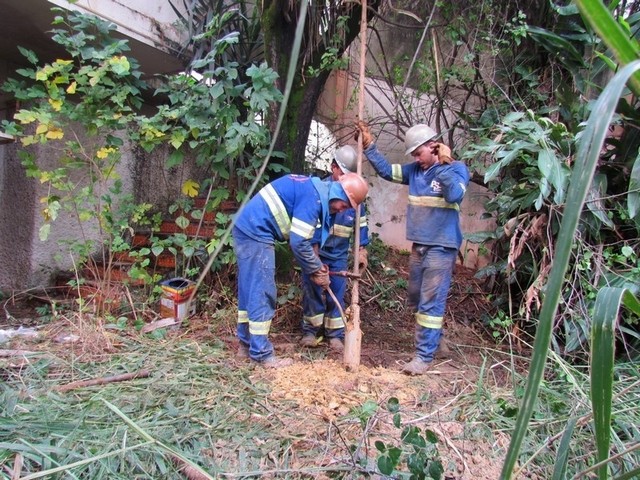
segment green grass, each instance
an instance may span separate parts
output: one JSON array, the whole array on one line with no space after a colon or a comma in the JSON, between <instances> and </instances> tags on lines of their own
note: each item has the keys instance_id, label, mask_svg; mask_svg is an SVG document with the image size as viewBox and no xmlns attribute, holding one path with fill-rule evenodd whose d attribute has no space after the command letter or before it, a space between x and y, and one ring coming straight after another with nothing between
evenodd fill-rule
<instances>
[{"instance_id":1,"label":"green grass","mask_svg":"<svg viewBox=\"0 0 640 480\"><path fill-rule=\"evenodd\" d=\"M284 427L272 413L265 384L254 384L249 377L250 368L231 368L221 345L204 345L193 342L150 342L131 342L122 355L113 355L103 362L69 364L56 356L36 359L22 370L11 373L0 388L0 465L12 466L18 452L24 457L23 475L62 467L70 478L171 478L178 471L167 446L184 458L201 466L212 475L225 471L252 470L260 467L263 456L281 454L286 441L273 433ZM81 378L96 378L135 371L140 368L150 369L153 374L149 378L85 388L59 393L54 387ZM215 450L215 445L226 445L225 452L236 451L235 455L219 456ZM269 418L269 422L255 421L259 417Z\"/></svg>"},{"instance_id":2,"label":"green grass","mask_svg":"<svg viewBox=\"0 0 640 480\"><path fill-rule=\"evenodd\" d=\"M125 335L118 338L119 352L94 358L40 354L32 356L23 368L0 367L0 478L11 478L9 473L19 458L23 459L22 478L159 479L185 479L179 468L188 464L200 474L196 478L247 478L268 472L277 478L310 478L321 473L338 478L373 474L375 467L373 442L381 439L389 446L402 446L398 430L390 429L391 417L381 405L362 428L358 408L335 420L306 421L310 414L292 401L273 399L267 378L246 364L234 362L224 344L172 338L156 339ZM399 405L404 423L440 429L440 422L458 422L465 428L449 440L464 440L466 445L493 444L498 466L515 423L526 382L527 356L487 348L483 365L466 365L469 375L478 370L480 378L449 398L425 390L424 399L414 405ZM528 475L534 473L541 478L551 478L558 458L569 458L564 478L571 478L593 467L597 453L589 395L589 368L572 366L552 354L519 458L518 468ZM634 363L617 363L612 398L612 452L626 452L608 466L615 473L630 472L640 462L640 451L632 449L640 440L640 376ZM151 377L60 392L56 388L73 381L107 376L150 369ZM569 443L563 442L565 429L573 423ZM441 437L439 448L448 451L449 441ZM470 463L470 452L460 456Z\"/></svg>"}]
</instances>

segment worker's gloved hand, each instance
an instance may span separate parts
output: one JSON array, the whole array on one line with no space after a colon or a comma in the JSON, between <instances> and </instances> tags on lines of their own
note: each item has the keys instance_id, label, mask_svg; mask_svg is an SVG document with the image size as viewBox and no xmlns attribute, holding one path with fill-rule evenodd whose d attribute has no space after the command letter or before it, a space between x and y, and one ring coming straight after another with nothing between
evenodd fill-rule
<instances>
[{"instance_id":1,"label":"worker's gloved hand","mask_svg":"<svg viewBox=\"0 0 640 480\"><path fill-rule=\"evenodd\" d=\"M356 130L354 135L354 139L358 142L359 135L362 135L362 143L364 149L368 148L373 142L373 138L369 127L367 123L361 120L355 122Z\"/></svg>"},{"instance_id":2,"label":"worker's gloved hand","mask_svg":"<svg viewBox=\"0 0 640 480\"><path fill-rule=\"evenodd\" d=\"M443 164L452 164L451 149L443 143L435 143L432 147L432 153L437 156L440 163Z\"/></svg>"},{"instance_id":3,"label":"worker's gloved hand","mask_svg":"<svg viewBox=\"0 0 640 480\"><path fill-rule=\"evenodd\" d=\"M312 273L310 277L313 283L320 287L324 289L328 289L330 285L329 268L327 265L323 264L320 270L316 271L317 272Z\"/></svg>"},{"instance_id":4,"label":"worker's gloved hand","mask_svg":"<svg viewBox=\"0 0 640 480\"><path fill-rule=\"evenodd\" d=\"M359 261L359 269L360 273L362 273L367 269L368 265L368 252L365 248L361 248L359 251L358 257Z\"/></svg>"}]
</instances>

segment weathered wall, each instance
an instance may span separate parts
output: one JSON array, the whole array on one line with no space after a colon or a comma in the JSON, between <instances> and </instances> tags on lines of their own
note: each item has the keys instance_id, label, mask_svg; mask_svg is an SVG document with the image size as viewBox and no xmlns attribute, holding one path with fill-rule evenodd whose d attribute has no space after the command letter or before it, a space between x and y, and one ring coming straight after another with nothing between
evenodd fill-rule
<instances>
[{"instance_id":1,"label":"weathered wall","mask_svg":"<svg viewBox=\"0 0 640 480\"><path fill-rule=\"evenodd\" d=\"M0 289L8 288L12 289L27 285L31 268L31 245L33 234L33 219L35 215L35 183L27 179L17 158L15 144L0 146Z\"/></svg>"},{"instance_id":2,"label":"weathered wall","mask_svg":"<svg viewBox=\"0 0 640 480\"><path fill-rule=\"evenodd\" d=\"M33 50L43 62L65 54L50 39L51 23L55 14L50 9L56 5L98 15L116 24L120 35L128 39L131 50L130 55L138 59L146 76L181 71L184 62L177 57L179 44L184 44L187 31L178 26L176 14L169 3L163 0L148 0L137 2L126 2L122 0L81 0L73 3L66 0L0 0L0 5L7 14L0 19L0 85L9 77L16 77L15 70L24 66L25 59L18 51L18 45ZM100 239L96 221L79 223L71 213L62 212L52 226L49 238L44 242L39 239L38 232L43 222L41 198L47 196L46 186L26 176L18 156L21 145L9 142L0 145L0 290L14 290L48 285L55 271L74 267L67 242L81 239ZM182 180L198 174L188 165L169 170L164 167L167 152L161 149L149 154L124 146L122 162L118 169L125 191L133 193L137 201L153 203L160 210L179 194ZM59 156L58 146L51 144L28 147L43 167L54 165ZM0 92L0 119L12 119L16 102L8 95ZM80 135L81 142L96 141ZM182 2L175 2L178 8L183 8Z\"/></svg>"},{"instance_id":3,"label":"weathered wall","mask_svg":"<svg viewBox=\"0 0 640 480\"><path fill-rule=\"evenodd\" d=\"M73 212L63 211L51 225L51 231L46 241L39 240L39 230L44 220L41 213L44 206L39 200L49 194L47 185L27 177L18 157L18 151L23 148L18 142L0 146L0 266L0 290L18 290L39 286L49 286L58 270L73 270L76 259L71 252L70 244L80 241L95 241L97 246L95 250L99 252L103 237L95 220L79 221ZM125 144L121 161L117 168L117 172L122 181L124 192L133 194L135 203L145 202L153 204L155 211L166 212L166 207L180 195L182 183L188 178L199 179L203 174L202 169L194 166L195 162L187 160L182 165L169 169L165 166L169 148L159 148L150 154ZM43 169L54 168L59 160L59 145L51 143L29 147L28 151L34 155ZM99 139L83 136L77 126L73 131L79 135L80 142L88 148ZM87 184L79 174L73 177L80 185ZM104 189L95 191L95 198L99 198L109 185L105 185Z\"/></svg>"}]
</instances>

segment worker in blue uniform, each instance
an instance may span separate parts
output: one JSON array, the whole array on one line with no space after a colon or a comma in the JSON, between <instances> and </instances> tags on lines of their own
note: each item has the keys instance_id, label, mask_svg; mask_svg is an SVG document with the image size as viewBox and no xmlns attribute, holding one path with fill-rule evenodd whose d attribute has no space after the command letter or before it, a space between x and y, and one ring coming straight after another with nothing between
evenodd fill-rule
<instances>
[{"instance_id":1,"label":"worker in blue uniform","mask_svg":"<svg viewBox=\"0 0 640 480\"><path fill-rule=\"evenodd\" d=\"M403 372L412 375L420 375L426 373L430 367L441 341L446 303L457 255L462 242L459 212L470 178L469 171L463 162L452 160L450 147L436 141L439 136L432 128L425 124L418 124L408 129L405 135L405 153L413 158L415 162L404 164L390 164L376 146L367 124L361 121L356 124L357 134L361 134L365 155L380 177L389 181L409 186L406 225L406 239L413 242L409 263L408 305L415 312L416 328L415 332L416 356L403 366Z\"/></svg>"},{"instance_id":2,"label":"worker in blue uniform","mask_svg":"<svg viewBox=\"0 0 640 480\"><path fill-rule=\"evenodd\" d=\"M361 176L353 173L344 176L337 182L323 182L319 179L300 175L286 175L266 185L252 198L238 214L232 233L238 268L238 314L237 333L240 344L238 353L267 368L279 368L291 364L293 360L286 358L277 358L268 336L275 311L277 294L275 280L275 242L288 240L291 250L302 271L309 275L314 283L324 288L328 287L330 281L327 267L323 265L313 248L312 241L318 223L321 228L321 243L325 242L331 226L331 216L350 208L355 208L364 200L369 187Z\"/></svg>"},{"instance_id":3,"label":"worker in blue uniform","mask_svg":"<svg viewBox=\"0 0 640 480\"><path fill-rule=\"evenodd\" d=\"M325 336L331 350L341 353L344 349L345 320L340 312L345 310L344 297L347 286L347 277L336 275L330 276L330 288L340 305L336 305L332 297L312 281L311 276L303 272L303 313L302 328L303 336L299 344L305 347L318 347ZM350 208L335 215L335 219L324 246L318 249L320 260L333 272L342 272L348 270L348 259L356 216L356 209ZM331 166L331 175L326 181L337 181L344 175L357 170L357 153L353 147L346 145L336 149ZM369 243L369 239L365 205L361 202L359 222L360 234L358 255L360 272L367 268L367 252L366 247ZM317 229L313 244L318 248L320 241L319 234L321 229Z\"/></svg>"}]
</instances>

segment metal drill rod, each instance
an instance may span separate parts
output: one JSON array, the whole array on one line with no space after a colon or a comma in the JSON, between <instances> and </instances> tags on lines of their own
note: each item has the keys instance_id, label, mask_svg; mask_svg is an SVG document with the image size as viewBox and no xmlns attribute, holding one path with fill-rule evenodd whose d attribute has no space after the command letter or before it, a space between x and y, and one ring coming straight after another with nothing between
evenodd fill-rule
<instances>
[{"instance_id":1,"label":"metal drill rod","mask_svg":"<svg viewBox=\"0 0 640 480\"><path fill-rule=\"evenodd\" d=\"M329 275L338 276L349 278L361 278L362 274L357 274L347 271L331 271L330 270Z\"/></svg>"}]
</instances>

